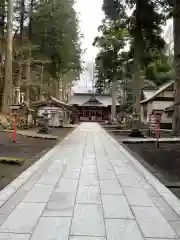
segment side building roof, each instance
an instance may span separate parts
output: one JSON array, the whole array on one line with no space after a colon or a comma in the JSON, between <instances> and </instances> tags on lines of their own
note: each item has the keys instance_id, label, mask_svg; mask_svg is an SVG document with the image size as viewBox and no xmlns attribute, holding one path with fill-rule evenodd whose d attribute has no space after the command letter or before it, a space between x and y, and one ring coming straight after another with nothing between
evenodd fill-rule
<instances>
[{"instance_id":1,"label":"side building roof","mask_svg":"<svg viewBox=\"0 0 180 240\"><path fill-rule=\"evenodd\" d=\"M158 95L162 92L164 91L172 85L173 85L174 81L172 81L174 80L170 81L161 86L160 88L147 98L146 99L141 101L141 104L146 103L152 100Z\"/></svg>"},{"instance_id":2,"label":"side building roof","mask_svg":"<svg viewBox=\"0 0 180 240\"><path fill-rule=\"evenodd\" d=\"M58 106L58 107L62 107L67 109L71 109L70 105L61 101L58 99L51 96L48 96L48 97L42 100L40 100L32 102L32 107L37 107L49 105L54 104Z\"/></svg>"}]
</instances>

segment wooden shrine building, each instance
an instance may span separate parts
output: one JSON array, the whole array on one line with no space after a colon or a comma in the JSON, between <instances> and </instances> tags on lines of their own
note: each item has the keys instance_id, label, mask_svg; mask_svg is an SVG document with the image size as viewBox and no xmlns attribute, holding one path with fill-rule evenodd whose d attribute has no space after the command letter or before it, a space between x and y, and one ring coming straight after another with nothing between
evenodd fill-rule
<instances>
[{"instance_id":1,"label":"wooden shrine building","mask_svg":"<svg viewBox=\"0 0 180 240\"><path fill-rule=\"evenodd\" d=\"M105 94L84 93L83 93L74 93L74 94L69 100L68 104L72 106L76 109L78 113L78 117L79 121L95 121L99 122L103 121L110 120L111 116L111 113L112 99L111 95ZM117 112L120 104L119 105L118 100L116 103L117 108Z\"/></svg>"}]
</instances>

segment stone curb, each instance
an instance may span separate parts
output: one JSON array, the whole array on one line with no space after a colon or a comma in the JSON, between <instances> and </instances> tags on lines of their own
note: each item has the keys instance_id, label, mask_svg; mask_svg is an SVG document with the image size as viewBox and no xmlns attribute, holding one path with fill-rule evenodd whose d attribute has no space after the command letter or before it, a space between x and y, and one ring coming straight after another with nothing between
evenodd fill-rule
<instances>
[{"instance_id":1,"label":"stone curb","mask_svg":"<svg viewBox=\"0 0 180 240\"><path fill-rule=\"evenodd\" d=\"M139 162L133 155L130 149L123 145L123 140L121 145L115 140L111 134L109 134L109 139L115 144L118 149L119 147L121 151L127 158L127 159L133 163L135 167L150 185L155 188L155 189L164 200L164 201L168 203L172 209L176 212L179 217L180 215L180 200L166 187L154 176L142 165ZM104 129L103 130L106 132Z\"/></svg>"},{"instance_id":2,"label":"stone curb","mask_svg":"<svg viewBox=\"0 0 180 240\"><path fill-rule=\"evenodd\" d=\"M37 134L26 133L28 132L24 133L26 132L17 131L17 134L23 136L27 137L36 138L51 140L58 140L59 138L58 136L48 135L44 134L46 135L40 134L37 133ZM7 132L11 133L14 131L12 130L4 130L1 132Z\"/></svg>"},{"instance_id":3,"label":"stone curb","mask_svg":"<svg viewBox=\"0 0 180 240\"><path fill-rule=\"evenodd\" d=\"M121 139L123 140L119 139L120 140L124 143L133 143L131 144L136 143L143 143L141 144L146 143L154 143L156 142L156 138L152 138L136 139L137 138L133 139L127 139L129 138L125 139L126 138L122 139L124 138ZM160 137L159 142L166 143L175 143L173 142L178 143L180 142L180 138L161 138Z\"/></svg>"}]
</instances>

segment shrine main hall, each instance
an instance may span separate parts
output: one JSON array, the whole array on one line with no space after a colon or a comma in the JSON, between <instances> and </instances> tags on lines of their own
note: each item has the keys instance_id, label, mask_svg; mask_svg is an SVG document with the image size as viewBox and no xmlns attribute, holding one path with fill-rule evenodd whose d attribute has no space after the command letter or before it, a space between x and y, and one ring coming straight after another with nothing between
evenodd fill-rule
<instances>
[{"instance_id":1,"label":"shrine main hall","mask_svg":"<svg viewBox=\"0 0 180 240\"><path fill-rule=\"evenodd\" d=\"M107 94L86 93L85 93L74 93L74 94L69 100L68 104L74 107L77 111L78 116L80 121L94 121L99 122L103 121L110 120L111 114L112 99L111 95ZM119 104L117 100L116 102L116 106L118 109L120 104Z\"/></svg>"}]
</instances>

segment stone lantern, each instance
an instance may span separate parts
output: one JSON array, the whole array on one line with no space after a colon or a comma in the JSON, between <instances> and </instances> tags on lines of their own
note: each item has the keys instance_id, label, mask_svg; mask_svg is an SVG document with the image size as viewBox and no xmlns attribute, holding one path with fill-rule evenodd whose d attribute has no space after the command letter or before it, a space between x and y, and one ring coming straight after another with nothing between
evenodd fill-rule
<instances>
[{"instance_id":1,"label":"stone lantern","mask_svg":"<svg viewBox=\"0 0 180 240\"><path fill-rule=\"evenodd\" d=\"M45 110L42 114L41 118L40 116L39 118L40 118L39 122L40 128L38 132L41 133L45 133L45 134L49 133L48 126L48 122L50 118L49 119L49 114L47 110Z\"/></svg>"}]
</instances>

